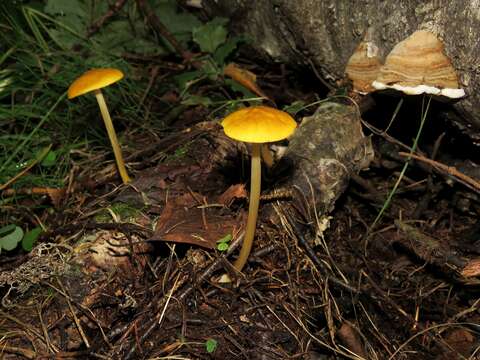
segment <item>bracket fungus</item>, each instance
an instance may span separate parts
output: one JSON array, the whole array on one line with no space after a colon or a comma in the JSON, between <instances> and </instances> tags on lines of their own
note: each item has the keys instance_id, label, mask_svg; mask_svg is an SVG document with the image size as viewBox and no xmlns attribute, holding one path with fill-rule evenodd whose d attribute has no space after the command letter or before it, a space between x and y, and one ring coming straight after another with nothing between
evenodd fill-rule
<instances>
[{"instance_id":1,"label":"bracket fungus","mask_svg":"<svg viewBox=\"0 0 480 360\"><path fill-rule=\"evenodd\" d=\"M100 108L101 113L113 150L117 166L123 183L129 183L130 179L126 170L121 151L112 121L104 98L100 89L118 81L124 77L123 73L119 70L111 68L99 68L89 70L76 79L70 86L68 90L68 98L71 99L89 92L93 91L95 95Z\"/></svg>"},{"instance_id":2,"label":"bracket fungus","mask_svg":"<svg viewBox=\"0 0 480 360\"><path fill-rule=\"evenodd\" d=\"M406 39L400 42L395 46L387 57L376 80L371 84L378 90L388 89L388 88L397 90L409 95L418 95L423 93L435 95L439 95L451 98L462 98L465 94L463 89L459 87L458 78L450 60L446 55L444 51L444 44L432 33L425 30L420 30L415 32Z\"/></svg>"},{"instance_id":3,"label":"bracket fungus","mask_svg":"<svg viewBox=\"0 0 480 360\"><path fill-rule=\"evenodd\" d=\"M362 41L357 47L347 63L345 70L346 75L353 82L353 90L361 94L366 94L376 90L372 85L372 84L376 79L379 73L382 64L379 57L379 49L372 41Z\"/></svg>"},{"instance_id":4,"label":"bracket fungus","mask_svg":"<svg viewBox=\"0 0 480 360\"><path fill-rule=\"evenodd\" d=\"M296 126L296 122L288 113L272 108L264 106L255 106L241 109L232 113L223 119L221 124L226 135L235 140L251 143L252 147L250 195L248 216L244 239L239 256L233 266L239 271L241 271L246 262L251 250L254 238L259 205L260 192L261 186L261 150L262 144L281 140L290 136L295 130Z\"/></svg>"}]
</instances>

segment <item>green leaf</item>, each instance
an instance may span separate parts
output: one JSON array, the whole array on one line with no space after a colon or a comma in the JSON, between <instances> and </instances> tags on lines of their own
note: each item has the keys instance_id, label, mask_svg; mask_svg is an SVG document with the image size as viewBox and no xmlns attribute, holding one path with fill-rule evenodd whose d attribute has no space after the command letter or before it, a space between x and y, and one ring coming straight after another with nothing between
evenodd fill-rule
<instances>
[{"instance_id":1,"label":"green leaf","mask_svg":"<svg viewBox=\"0 0 480 360\"><path fill-rule=\"evenodd\" d=\"M191 40L192 29L201 25L201 22L192 14L178 11L178 6L175 0L158 0L151 4L151 8L154 9L155 13L161 21L176 38L179 41L184 44Z\"/></svg>"},{"instance_id":2,"label":"green leaf","mask_svg":"<svg viewBox=\"0 0 480 360\"><path fill-rule=\"evenodd\" d=\"M130 23L126 20L116 20L103 27L100 33L95 38L98 42L104 51L108 51L117 55L119 55L124 51L126 44L133 45L136 43L135 35L132 27Z\"/></svg>"},{"instance_id":3,"label":"green leaf","mask_svg":"<svg viewBox=\"0 0 480 360\"><path fill-rule=\"evenodd\" d=\"M236 49L238 44L245 41L245 37L235 37L228 39L225 43L219 46L215 51L213 55L213 57L216 63L220 65L224 65L225 63L225 59Z\"/></svg>"},{"instance_id":4,"label":"green leaf","mask_svg":"<svg viewBox=\"0 0 480 360\"><path fill-rule=\"evenodd\" d=\"M57 159L57 155L55 151L50 150L47 154L43 159L41 163L42 166L47 167L51 167L55 165L56 165Z\"/></svg>"},{"instance_id":5,"label":"green leaf","mask_svg":"<svg viewBox=\"0 0 480 360\"><path fill-rule=\"evenodd\" d=\"M196 71L186 72L178 75L174 77L174 79L177 84L182 91L187 87L191 84L190 83L202 77L203 73L198 70L194 70Z\"/></svg>"},{"instance_id":6,"label":"green leaf","mask_svg":"<svg viewBox=\"0 0 480 360\"><path fill-rule=\"evenodd\" d=\"M23 249L26 251L31 251L38 238L42 232L42 228L40 227L35 227L24 235L23 239L21 244Z\"/></svg>"},{"instance_id":7,"label":"green leaf","mask_svg":"<svg viewBox=\"0 0 480 360\"><path fill-rule=\"evenodd\" d=\"M202 105L206 107L207 107L213 104L213 102L210 98L201 96L193 95L191 95L181 102L183 105L190 106Z\"/></svg>"},{"instance_id":8,"label":"green leaf","mask_svg":"<svg viewBox=\"0 0 480 360\"><path fill-rule=\"evenodd\" d=\"M216 81L218 77L221 73L221 71L216 65L213 61L207 61L203 63L202 62L201 69L206 76L213 81Z\"/></svg>"},{"instance_id":9,"label":"green leaf","mask_svg":"<svg viewBox=\"0 0 480 360\"><path fill-rule=\"evenodd\" d=\"M217 241L217 243L227 243L231 241L233 237L232 236L231 234L228 234L226 235L222 238Z\"/></svg>"},{"instance_id":10,"label":"green leaf","mask_svg":"<svg viewBox=\"0 0 480 360\"><path fill-rule=\"evenodd\" d=\"M229 246L228 243L224 242L222 242L217 244L217 250L218 250L222 252L227 250Z\"/></svg>"},{"instance_id":11,"label":"green leaf","mask_svg":"<svg viewBox=\"0 0 480 360\"><path fill-rule=\"evenodd\" d=\"M232 239L233 238L231 234L227 234L227 235L217 241L217 250L221 251L225 251L228 249L229 245L229 243Z\"/></svg>"},{"instance_id":12,"label":"green leaf","mask_svg":"<svg viewBox=\"0 0 480 360\"><path fill-rule=\"evenodd\" d=\"M64 16L69 15L76 15L80 17L87 17L85 6L81 1L75 0L48 0L46 6L45 4L44 12L48 14L55 15L60 15Z\"/></svg>"},{"instance_id":13,"label":"green leaf","mask_svg":"<svg viewBox=\"0 0 480 360\"><path fill-rule=\"evenodd\" d=\"M145 38L137 37L133 40L123 44L124 49L129 52L142 54L157 55L164 55L168 52L164 49L166 48L161 47L155 42Z\"/></svg>"},{"instance_id":14,"label":"green leaf","mask_svg":"<svg viewBox=\"0 0 480 360\"><path fill-rule=\"evenodd\" d=\"M193 35L193 39L200 47L201 51L213 54L218 47L224 43L225 43L228 33L224 26L228 21L227 19L221 20L221 18L217 18L205 24L194 29L192 35Z\"/></svg>"},{"instance_id":15,"label":"green leaf","mask_svg":"<svg viewBox=\"0 0 480 360\"><path fill-rule=\"evenodd\" d=\"M22 239L24 234L23 230L19 227L15 225L15 229L10 233L2 237L0 237L0 248L2 248L8 251L10 251L16 248L18 244Z\"/></svg>"},{"instance_id":16,"label":"green leaf","mask_svg":"<svg viewBox=\"0 0 480 360\"><path fill-rule=\"evenodd\" d=\"M0 227L0 236L4 236L4 235L9 233L15 230L16 226L15 224L10 224L5 226L4 225L1 229Z\"/></svg>"},{"instance_id":17,"label":"green leaf","mask_svg":"<svg viewBox=\"0 0 480 360\"><path fill-rule=\"evenodd\" d=\"M205 343L206 350L208 353L212 353L217 349L218 343L215 339L208 339Z\"/></svg>"},{"instance_id":18,"label":"green leaf","mask_svg":"<svg viewBox=\"0 0 480 360\"><path fill-rule=\"evenodd\" d=\"M290 104L291 105L284 106L283 110L293 115L295 115L305 107L305 102L301 100L297 100Z\"/></svg>"},{"instance_id":19,"label":"green leaf","mask_svg":"<svg viewBox=\"0 0 480 360\"><path fill-rule=\"evenodd\" d=\"M55 42L64 49L70 49L75 45L79 43L79 38L69 32L67 32L64 30L50 29L49 32L50 35Z\"/></svg>"}]
</instances>

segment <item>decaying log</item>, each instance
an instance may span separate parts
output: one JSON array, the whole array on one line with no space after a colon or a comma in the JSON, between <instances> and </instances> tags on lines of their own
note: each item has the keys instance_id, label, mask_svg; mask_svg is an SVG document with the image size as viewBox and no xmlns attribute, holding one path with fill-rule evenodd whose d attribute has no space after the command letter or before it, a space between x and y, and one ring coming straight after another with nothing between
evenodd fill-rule
<instances>
[{"instance_id":1,"label":"decaying log","mask_svg":"<svg viewBox=\"0 0 480 360\"><path fill-rule=\"evenodd\" d=\"M476 110L480 104L480 73L477 69L480 61L480 49L477 45L480 22L477 3L469 0L448 1L444 0L412 1L407 2L391 0L364 0L356 2L328 0L323 1L307 0L290 1L286 0L268 0L258 1L226 0L222 1L204 0L203 5L211 15L222 15L231 19L231 25L238 32L247 34L252 40L251 45L261 54L272 59L295 65L303 65L314 66L323 79L334 85L345 78L345 68L349 59L362 40L366 40L377 48L379 58L383 62L394 46L418 30L427 30L432 32L443 42L446 54L450 59L459 77L460 86L465 89L467 96L458 101L454 106L456 112L447 116L451 121L469 135L474 140L480 143L480 116Z\"/></svg>"},{"instance_id":2,"label":"decaying log","mask_svg":"<svg viewBox=\"0 0 480 360\"><path fill-rule=\"evenodd\" d=\"M368 167L374 156L373 149L369 138L364 136L362 131L360 115L356 107L330 102L321 104L312 116L304 118L299 127L292 137L283 160L290 162L294 172L283 185L289 188L294 188L300 192L304 198L313 200L308 202L316 208L320 215L326 214L332 210L335 202L345 189L351 176Z\"/></svg>"}]
</instances>

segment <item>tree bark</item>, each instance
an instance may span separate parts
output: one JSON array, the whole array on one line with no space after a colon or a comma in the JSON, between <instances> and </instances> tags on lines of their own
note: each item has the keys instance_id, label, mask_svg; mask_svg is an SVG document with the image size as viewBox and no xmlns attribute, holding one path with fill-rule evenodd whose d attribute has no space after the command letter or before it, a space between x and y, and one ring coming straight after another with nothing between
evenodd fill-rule
<instances>
[{"instance_id":1,"label":"tree bark","mask_svg":"<svg viewBox=\"0 0 480 360\"><path fill-rule=\"evenodd\" d=\"M418 29L428 30L436 34L445 46L445 50L458 74L460 84L468 95L453 105L458 115L454 120L473 140L480 141L480 114L477 110L480 106L480 72L478 68L480 57L479 35L480 23L480 4L472 0L409 0L405 1L391 0L360 0L356 1L340 0L259 0L255 1L235 0L204 0L204 6L211 14L229 17L233 28L239 32L247 34L252 40L252 44L260 53L273 59L295 65L313 64L324 79L332 85L345 78L345 67L349 58L368 32L369 39L380 49L380 56L384 58L398 42L402 41Z\"/></svg>"}]
</instances>

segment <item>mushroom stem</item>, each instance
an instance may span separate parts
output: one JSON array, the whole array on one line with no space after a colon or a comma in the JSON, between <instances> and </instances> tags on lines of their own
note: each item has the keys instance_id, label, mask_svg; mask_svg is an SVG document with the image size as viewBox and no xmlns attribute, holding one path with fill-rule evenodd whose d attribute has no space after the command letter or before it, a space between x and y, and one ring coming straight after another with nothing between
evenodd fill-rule
<instances>
[{"instance_id":1,"label":"mushroom stem","mask_svg":"<svg viewBox=\"0 0 480 360\"><path fill-rule=\"evenodd\" d=\"M104 98L101 90L95 90L95 95L99 105L100 109L110 141L112 146L118 169L121 177L124 184L130 182L130 179L126 170L121 151L115 131L108 109Z\"/></svg>"},{"instance_id":2,"label":"mushroom stem","mask_svg":"<svg viewBox=\"0 0 480 360\"><path fill-rule=\"evenodd\" d=\"M245 236L240 253L234 264L235 269L241 271L247 261L249 255L252 247L255 231L259 205L261 182L261 144L257 143L252 143L251 175L250 194L248 217L245 234Z\"/></svg>"},{"instance_id":3,"label":"mushroom stem","mask_svg":"<svg viewBox=\"0 0 480 360\"><path fill-rule=\"evenodd\" d=\"M263 159L264 162L269 169L272 167L274 162L273 157L268 147L268 144L265 143L261 145L261 155Z\"/></svg>"}]
</instances>

